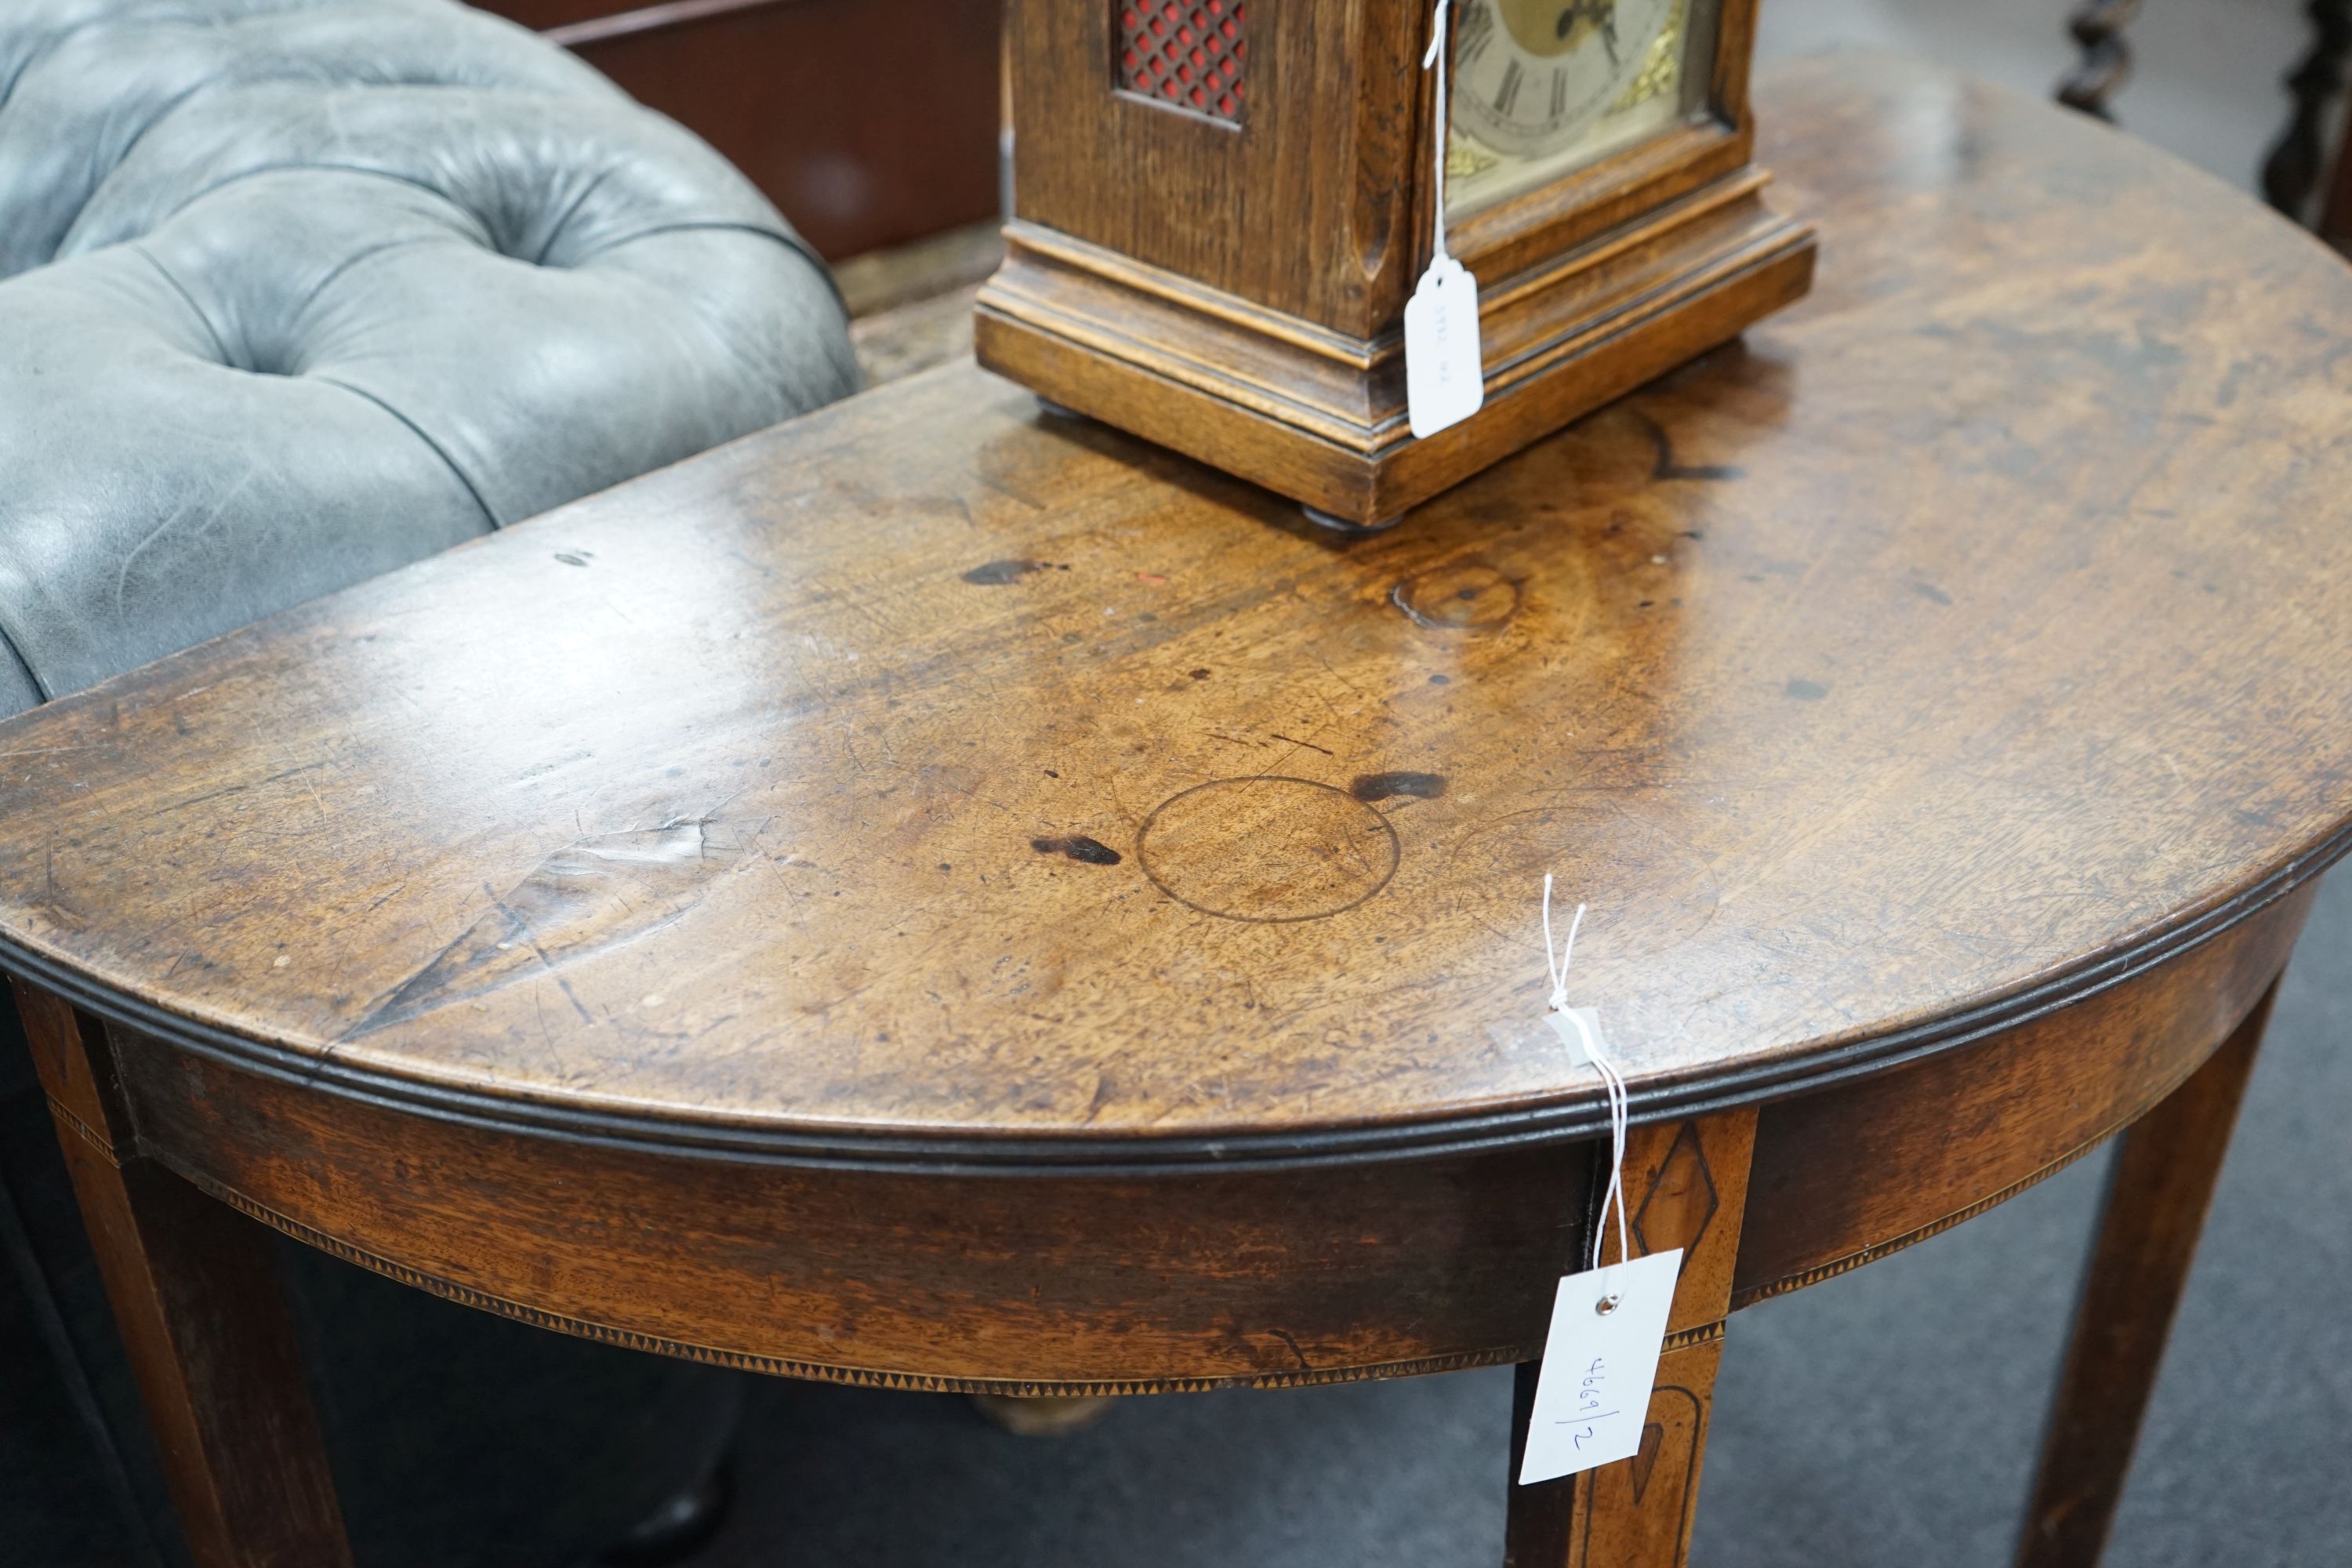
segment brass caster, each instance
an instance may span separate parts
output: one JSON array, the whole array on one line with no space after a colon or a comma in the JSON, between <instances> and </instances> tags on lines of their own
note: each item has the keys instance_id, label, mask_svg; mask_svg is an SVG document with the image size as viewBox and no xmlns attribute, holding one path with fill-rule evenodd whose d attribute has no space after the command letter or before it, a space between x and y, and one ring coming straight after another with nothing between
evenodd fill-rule
<instances>
[{"instance_id":1,"label":"brass caster","mask_svg":"<svg viewBox=\"0 0 2352 1568\"><path fill-rule=\"evenodd\" d=\"M985 1420L1007 1432L1022 1436L1052 1437L1066 1436L1096 1424L1106 1415L1116 1400L1111 1396L1024 1396L977 1394L969 1396L974 1408Z\"/></svg>"}]
</instances>

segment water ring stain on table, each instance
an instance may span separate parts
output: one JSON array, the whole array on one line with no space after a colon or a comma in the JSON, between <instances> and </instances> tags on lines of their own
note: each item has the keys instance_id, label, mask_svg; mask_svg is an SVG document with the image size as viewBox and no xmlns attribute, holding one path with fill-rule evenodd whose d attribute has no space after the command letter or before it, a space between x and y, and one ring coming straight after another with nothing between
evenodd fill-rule
<instances>
[{"instance_id":1,"label":"water ring stain on table","mask_svg":"<svg viewBox=\"0 0 2352 1568\"><path fill-rule=\"evenodd\" d=\"M1328 918L1352 909L1379 894L1397 870L1402 848L1396 831L1386 817L1349 792L1318 781L1272 774L1208 781L1168 798L1145 819L1138 837L1138 859L1155 886L1192 910L1234 921L1276 923Z\"/></svg>"}]
</instances>

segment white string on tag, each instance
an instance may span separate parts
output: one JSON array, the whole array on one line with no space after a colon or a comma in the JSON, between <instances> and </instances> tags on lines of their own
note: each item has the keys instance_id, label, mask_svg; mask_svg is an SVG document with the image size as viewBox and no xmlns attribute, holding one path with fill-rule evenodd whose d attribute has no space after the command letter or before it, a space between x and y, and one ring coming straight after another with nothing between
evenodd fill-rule
<instances>
[{"instance_id":1,"label":"white string on tag","mask_svg":"<svg viewBox=\"0 0 2352 1568\"><path fill-rule=\"evenodd\" d=\"M1436 70L1434 112L1433 247L1432 258L1405 306L1402 324L1409 426L1416 439L1431 438L1478 412L1483 405L1484 383L1478 295L1475 278L1448 253L1446 234L1445 169L1450 117L1447 78L1451 0L1436 0L1431 40L1422 68Z\"/></svg>"},{"instance_id":2,"label":"white string on tag","mask_svg":"<svg viewBox=\"0 0 2352 1568\"><path fill-rule=\"evenodd\" d=\"M1584 903L1577 906L1565 945L1555 948L1551 919L1552 876L1547 872L1543 883L1542 925L1549 975L1552 985L1548 1010L1567 1016L1577 1028L1587 1057L1602 1078L1608 1099L1612 1135L1612 1170L1593 1232L1591 1270L1601 1271L1610 1208L1615 1206L1620 1244L1617 1262L1621 1265L1630 1258L1629 1230L1623 1188L1623 1168L1629 1116L1629 1096L1624 1078L1607 1053L1599 1030L1591 1027L1580 1011L1570 1007L1566 988L1574 944L1586 911ZM1595 1305L1595 1311L1603 1317L1615 1310L1621 1298L1613 1288L1614 1265L1603 1278L1603 1293Z\"/></svg>"},{"instance_id":3,"label":"white string on tag","mask_svg":"<svg viewBox=\"0 0 2352 1568\"><path fill-rule=\"evenodd\" d=\"M1434 180L1433 259L1447 259L1445 183L1450 104L1447 82L1447 65L1451 0L1436 0L1431 42L1422 63L1423 70L1435 69L1434 149Z\"/></svg>"},{"instance_id":4,"label":"white string on tag","mask_svg":"<svg viewBox=\"0 0 2352 1568\"><path fill-rule=\"evenodd\" d=\"M1636 1456L1643 1445L1684 1252L1678 1247L1631 1257L1624 1173L1629 1116L1627 1082L1610 1055L1595 1009L1569 1006L1568 984L1573 950L1587 908L1578 905L1564 945L1555 947L1550 910L1553 879L1548 874L1543 882L1542 930L1551 988L1546 1021L1566 1049L1594 1065L1607 1090L1612 1138L1610 1175L1593 1228L1591 1267L1559 1279L1525 1435L1519 1484L1538 1484ZM1616 1210L1618 1259L1603 1266L1610 1207Z\"/></svg>"}]
</instances>

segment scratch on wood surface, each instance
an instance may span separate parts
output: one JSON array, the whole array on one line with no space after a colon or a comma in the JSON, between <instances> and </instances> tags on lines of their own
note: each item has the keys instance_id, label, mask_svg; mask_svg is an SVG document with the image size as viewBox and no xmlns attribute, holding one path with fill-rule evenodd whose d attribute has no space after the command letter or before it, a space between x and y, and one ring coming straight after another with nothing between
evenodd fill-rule
<instances>
[{"instance_id":1,"label":"scratch on wood surface","mask_svg":"<svg viewBox=\"0 0 2352 1568\"><path fill-rule=\"evenodd\" d=\"M165 816L210 801L239 794L289 778L318 771L329 765L324 760L283 770L247 783L231 785L168 804L150 813L151 817Z\"/></svg>"},{"instance_id":2,"label":"scratch on wood surface","mask_svg":"<svg viewBox=\"0 0 2352 1568\"><path fill-rule=\"evenodd\" d=\"M551 853L504 895L490 892L490 910L383 996L342 1038L352 1038L459 1001L480 996L533 973L551 973L581 957L637 940L672 923L700 901L715 877L738 862L763 821L746 835L715 816L672 819L656 827L586 836ZM560 973L556 983L585 1024L595 1019Z\"/></svg>"}]
</instances>

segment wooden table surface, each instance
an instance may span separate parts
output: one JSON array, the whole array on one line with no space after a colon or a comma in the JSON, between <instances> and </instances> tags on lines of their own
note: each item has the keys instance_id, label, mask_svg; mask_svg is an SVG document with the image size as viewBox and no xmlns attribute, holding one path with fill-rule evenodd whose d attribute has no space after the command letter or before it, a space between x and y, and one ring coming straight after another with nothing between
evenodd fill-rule
<instances>
[{"instance_id":1,"label":"wooden table surface","mask_svg":"<svg viewBox=\"0 0 2352 1568\"><path fill-rule=\"evenodd\" d=\"M2090 990L2271 900L2345 848L2352 737L2352 272L2285 224L2249 226L2238 195L2116 135L1901 61L1860 57L1782 77L1761 156L1824 235L1820 285L1803 306L1365 541L1325 536L1276 499L1091 424L1065 421L966 364L881 390L51 705L0 730L0 947L26 972L196 1032L219 1052L433 1089L510 1121L562 1114L770 1146L957 1159L1276 1157L1589 1131L1599 1090L1541 1026L1540 877L1591 907L1572 990L1602 1010L1645 1117L1775 1092L1948 1045Z\"/></svg>"},{"instance_id":2,"label":"wooden table surface","mask_svg":"<svg viewBox=\"0 0 2352 1568\"><path fill-rule=\"evenodd\" d=\"M2318 875L2352 837L2352 270L2246 198L2099 124L1895 58L1850 54L1767 80L1760 154L1823 238L1818 285L1801 306L1366 539L1321 533L1272 496L1035 402L963 363L929 372L179 656L0 726L0 947L199 1563L347 1564L332 1487L252 1216L423 1289L565 1331L774 1373L1038 1395L1295 1384L1518 1362L1524 1426L1555 1285L1592 1233L1602 1095L1542 1025L1541 877L1591 908L1570 991L1600 1010L1633 1084L1632 1249L1684 1251L1640 1455L1509 1495L1516 1568L1673 1568L1684 1562L1727 1316L1962 1222L2126 1128L2020 1563L2081 1568L2097 1556L2269 1005Z\"/></svg>"}]
</instances>

